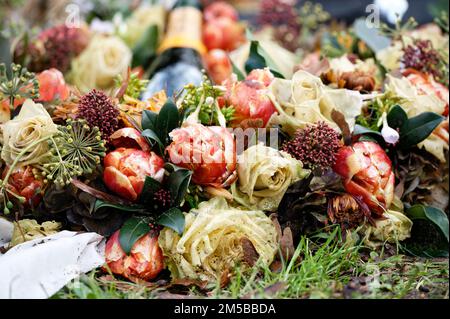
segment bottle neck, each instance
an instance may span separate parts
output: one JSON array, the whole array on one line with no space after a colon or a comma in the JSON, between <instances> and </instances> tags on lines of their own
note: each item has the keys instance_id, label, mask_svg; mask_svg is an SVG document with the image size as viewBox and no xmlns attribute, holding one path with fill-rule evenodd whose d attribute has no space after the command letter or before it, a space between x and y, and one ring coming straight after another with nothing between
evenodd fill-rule
<instances>
[{"instance_id":1,"label":"bottle neck","mask_svg":"<svg viewBox=\"0 0 450 319\"><path fill-rule=\"evenodd\" d=\"M180 0L182 1L177 1L169 16L168 25L165 37L158 50L160 53L172 48L190 48L195 50L202 54L206 53L206 49L202 41L202 21L203 17L200 2L192 0Z\"/></svg>"}]
</instances>

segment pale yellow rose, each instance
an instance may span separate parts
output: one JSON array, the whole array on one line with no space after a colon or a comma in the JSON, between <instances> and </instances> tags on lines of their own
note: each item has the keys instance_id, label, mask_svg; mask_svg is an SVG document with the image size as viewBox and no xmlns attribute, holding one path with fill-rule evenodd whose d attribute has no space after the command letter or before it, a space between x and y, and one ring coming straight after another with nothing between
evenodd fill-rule
<instances>
[{"instance_id":1,"label":"pale yellow rose","mask_svg":"<svg viewBox=\"0 0 450 319\"><path fill-rule=\"evenodd\" d=\"M333 89L324 85L321 79L305 71L302 70L295 73L292 80L275 79L270 86L271 98L277 110L277 114L274 114L268 124L280 125L282 130L293 136L298 129L310 124L315 124L321 121L326 123L334 129L339 130L338 126L332 119L331 114L334 109L343 113L347 122L352 130L355 124L355 120L356 116L360 115L363 104L363 99L360 92L343 89Z\"/></svg>"},{"instance_id":2,"label":"pale yellow rose","mask_svg":"<svg viewBox=\"0 0 450 319\"><path fill-rule=\"evenodd\" d=\"M447 104L439 98L434 92L429 91L425 93L419 92L415 86L405 77L398 78L388 75L387 77L388 81L386 85L386 91L391 92L395 95L402 98L404 102L401 105L409 117L413 117L425 112L433 112L438 114L442 114ZM442 162L446 161L445 153L444 151L449 149L448 143L433 133L424 141L418 144L418 148L423 148L428 152L432 154Z\"/></svg>"},{"instance_id":3,"label":"pale yellow rose","mask_svg":"<svg viewBox=\"0 0 450 319\"><path fill-rule=\"evenodd\" d=\"M41 163L44 158L48 155L48 145L46 139L57 133L57 127L53 122L50 116L41 104L36 104L30 99L25 101L19 114L13 119L0 126L3 134L3 147L1 153L1 157L7 165L12 165L17 158L19 165L23 166Z\"/></svg>"},{"instance_id":4,"label":"pale yellow rose","mask_svg":"<svg viewBox=\"0 0 450 319\"><path fill-rule=\"evenodd\" d=\"M384 219L376 220L375 222L375 226L368 226L363 229L364 237L364 243L370 247L376 247L382 245L384 242L395 243L402 241L410 237L413 223L407 216L400 212L389 210L383 214Z\"/></svg>"},{"instance_id":5,"label":"pale yellow rose","mask_svg":"<svg viewBox=\"0 0 450 319\"><path fill-rule=\"evenodd\" d=\"M403 46L401 42L394 42L392 45L378 52L377 51L376 58L380 63L387 71L391 71L399 68L400 66L400 61L403 56Z\"/></svg>"},{"instance_id":6,"label":"pale yellow rose","mask_svg":"<svg viewBox=\"0 0 450 319\"><path fill-rule=\"evenodd\" d=\"M72 65L70 77L71 82L82 92L86 93L93 89L107 90L114 87L114 79L119 75L125 78L132 59L132 53L126 44L118 37L98 34L90 42L88 47L84 50L82 54L72 61Z\"/></svg>"},{"instance_id":7,"label":"pale yellow rose","mask_svg":"<svg viewBox=\"0 0 450 319\"><path fill-rule=\"evenodd\" d=\"M302 163L284 152L280 152L272 148L259 144L248 148L242 155L238 156L238 179L236 183L232 185L232 193L235 201L251 209L258 209L268 211L276 211L287 189L294 183L305 177L309 174L309 170L303 170Z\"/></svg>"},{"instance_id":8,"label":"pale yellow rose","mask_svg":"<svg viewBox=\"0 0 450 319\"><path fill-rule=\"evenodd\" d=\"M245 252L242 243L243 238L250 241L257 253L259 262L270 265L274 258L278 245L278 237L276 229L270 218L261 211L248 211L230 207L224 198L216 197L206 202L202 202L198 208L185 215L185 230L181 237L175 232L168 228L163 229L159 237L159 244L163 251L165 258L165 262L171 272L173 278L187 278L218 282L224 272L232 270L238 263L244 259Z\"/></svg>"}]
</instances>

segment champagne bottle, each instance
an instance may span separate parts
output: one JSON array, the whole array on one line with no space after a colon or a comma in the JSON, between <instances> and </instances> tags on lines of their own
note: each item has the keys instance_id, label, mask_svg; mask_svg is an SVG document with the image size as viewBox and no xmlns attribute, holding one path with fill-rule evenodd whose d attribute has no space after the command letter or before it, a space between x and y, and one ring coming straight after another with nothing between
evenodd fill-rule
<instances>
[{"instance_id":1,"label":"champagne bottle","mask_svg":"<svg viewBox=\"0 0 450 319\"><path fill-rule=\"evenodd\" d=\"M163 89L169 97L180 92L187 84L193 84L197 85L201 83L203 74L202 73L203 68L201 55L205 53L206 49L202 42L201 30L202 26L202 9L200 1L194 0L178 0L175 4L169 16L167 31L165 36L158 50L159 54L149 70L150 82L142 97L144 101Z\"/></svg>"}]
</instances>

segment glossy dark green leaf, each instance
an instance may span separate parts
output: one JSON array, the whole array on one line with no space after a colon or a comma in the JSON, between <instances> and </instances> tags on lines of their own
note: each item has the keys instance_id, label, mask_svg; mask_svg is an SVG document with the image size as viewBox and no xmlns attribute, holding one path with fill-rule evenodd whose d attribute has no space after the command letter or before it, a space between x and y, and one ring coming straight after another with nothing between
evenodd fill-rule
<instances>
[{"instance_id":1,"label":"glossy dark green leaf","mask_svg":"<svg viewBox=\"0 0 450 319\"><path fill-rule=\"evenodd\" d=\"M147 130L148 129L154 131L156 130L156 123L158 119L158 114L148 110L144 110L142 114L142 120L141 125L143 130Z\"/></svg>"},{"instance_id":2,"label":"glossy dark green leaf","mask_svg":"<svg viewBox=\"0 0 450 319\"><path fill-rule=\"evenodd\" d=\"M183 213L180 209L176 208L171 208L160 216L157 221L158 224L169 228L174 230L175 231L181 236L184 230L185 226L185 217Z\"/></svg>"},{"instance_id":3,"label":"glossy dark green leaf","mask_svg":"<svg viewBox=\"0 0 450 319\"><path fill-rule=\"evenodd\" d=\"M400 105L396 105L392 107L387 116L387 120L390 127L395 129L399 128L400 130L405 124L408 120L408 117L406 113Z\"/></svg>"},{"instance_id":4,"label":"glossy dark green leaf","mask_svg":"<svg viewBox=\"0 0 450 319\"><path fill-rule=\"evenodd\" d=\"M168 177L166 181L173 201L172 205L175 206L179 205L182 201L185 195L191 181L192 175L192 171L184 169L179 169L172 172Z\"/></svg>"},{"instance_id":5,"label":"glossy dark green leaf","mask_svg":"<svg viewBox=\"0 0 450 319\"><path fill-rule=\"evenodd\" d=\"M158 135L153 130L147 129L142 132L142 136L148 139L149 139L151 145L155 145L155 143L158 147L159 152L159 155L162 155L164 151L165 146Z\"/></svg>"},{"instance_id":6,"label":"glossy dark green leaf","mask_svg":"<svg viewBox=\"0 0 450 319\"><path fill-rule=\"evenodd\" d=\"M133 246L136 242L138 240L149 232L151 229L149 225L149 219L144 218L133 217L126 221L120 230L119 237L119 241L122 248L127 255L129 255Z\"/></svg>"},{"instance_id":7,"label":"glossy dark green leaf","mask_svg":"<svg viewBox=\"0 0 450 319\"><path fill-rule=\"evenodd\" d=\"M411 118L401 127L400 136L400 147L404 148L408 148L416 145L426 139L437 127L444 119L441 115L431 112L425 112L420 114L415 117Z\"/></svg>"},{"instance_id":8,"label":"glossy dark green leaf","mask_svg":"<svg viewBox=\"0 0 450 319\"><path fill-rule=\"evenodd\" d=\"M421 205L415 205L406 210L406 214L412 221L419 219L428 221L432 223L438 227L447 240L448 243L449 239L449 221L447 215L441 210L434 207Z\"/></svg>"},{"instance_id":9,"label":"glossy dark green leaf","mask_svg":"<svg viewBox=\"0 0 450 319\"><path fill-rule=\"evenodd\" d=\"M110 203L97 199L94 206L94 212L102 208L114 208L122 211L131 212L140 212L144 210L145 209L141 206L136 205L130 206L118 204Z\"/></svg>"},{"instance_id":10,"label":"glossy dark green leaf","mask_svg":"<svg viewBox=\"0 0 450 319\"><path fill-rule=\"evenodd\" d=\"M178 109L174 102L170 100L168 100L161 109L158 116L156 123L154 132L157 133L162 143L166 146L169 142L169 138L168 134L173 130L179 127L180 117Z\"/></svg>"},{"instance_id":11,"label":"glossy dark green leaf","mask_svg":"<svg viewBox=\"0 0 450 319\"><path fill-rule=\"evenodd\" d=\"M247 73L247 74L256 69L262 69L266 67L267 67L265 59L258 53L258 45L259 45L257 41L251 41L250 48L250 53L248 59L245 64L245 69Z\"/></svg>"},{"instance_id":12,"label":"glossy dark green leaf","mask_svg":"<svg viewBox=\"0 0 450 319\"><path fill-rule=\"evenodd\" d=\"M161 183L149 176L147 176L145 180L143 189L140 196L139 201L142 203L147 203L153 200L154 196L153 195L162 188L162 187Z\"/></svg>"},{"instance_id":13,"label":"glossy dark green leaf","mask_svg":"<svg viewBox=\"0 0 450 319\"><path fill-rule=\"evenodd\" d=\"M380 136L382 136L380 132L373 130L358 124L356 124L354 128L353 134L354 136L359 135L370 134Z\"/></svg>"},{"instance_id":14,"label":"glossy dark green leaf","mask_svg":"<svg viewBox=\"0 0 450 319\"><path fill-rule=\"evenodd\" d=\"M282 74L278 70L274 62L271 58L260 45L258 41L251 41L250 47L250 51L248 59L245 64L245 70L247 74L256 69L262 69L268 67L275 76L279 78L284 78Z\"/></svg>"},{"instance_id":15,"label":"glossy dark green leaf","mask_svg":"<svg viewBox=\"0 0 450 319\"><path fill-rule=\"evenodd\" d=\"M146 69L149 65L149 62L155 57L159 42L159 33L157 25L153 25L148 27L136 45L133 49L133 54L132 65L133 67L142 66Z\"/></svg>"},{"instance_id":16,"label":"glossy dark green leaf","mask_svg":"<svg viewBox=\"0 0 450 319\"><path fill-rule=\"evenodd\" d=\"M244 74L241 71L234 63L235 62L231 61L232 65L232 67L233 73L237 75L238 82L239 81L243 81L245 78Z\"/></svg>"}]
</instances>

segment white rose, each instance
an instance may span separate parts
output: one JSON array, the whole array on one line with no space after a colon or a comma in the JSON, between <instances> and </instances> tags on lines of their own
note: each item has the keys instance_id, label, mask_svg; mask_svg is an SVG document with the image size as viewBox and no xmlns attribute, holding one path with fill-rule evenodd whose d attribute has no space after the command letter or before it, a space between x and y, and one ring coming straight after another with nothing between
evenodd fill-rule
<instances>
[{"instance_id":1,"label":"white rose","mask_svg":"<svg viewBox=\"0 0 450 319\"><path fill-rule=\"evenodd\" d=\"M114 85L114 79L119 74L125 77L132 58L132 53L125 43L119 38L114 36L100 35L96 35L91 41L88 47L84 50L82 54L72 61L72 68L71 79L74 85L83 92L87 92L95 88L103 90L111 89Z\"/></svg>"},{"instance_id":2,"label":"white rose","mask_svg":"<svg viewBox=\"0 0 450 319\"><path fill-rule=\"evenodd\" d=\"M41 163L41 162L48 152L48 145L46 139L57 132L57 127L53 122L50 116L41 104L35 104L30 98L24 103L18 116L11 120L0 126L3 133L3 147L0 155L7 165L11 166L16 159L21 166L29 165Z\"/></svg>"},{"instance_id":3,"label":"white rose","mask_svg":"<svg viewBox=\"0 0 450 319\"><path fill-rule=\"evenodd\" d=\"M259 209L269 211L275 211L278 207L286 191L292 184L305 177L310 172L303 169L301 162L294 159L288 154L260 144L248 148L243 154L238 157L238 181L232 185L232 193L235 201L251 209Z\"/></svg>"}]
</instances>

